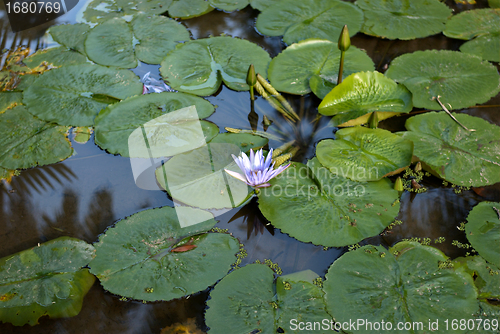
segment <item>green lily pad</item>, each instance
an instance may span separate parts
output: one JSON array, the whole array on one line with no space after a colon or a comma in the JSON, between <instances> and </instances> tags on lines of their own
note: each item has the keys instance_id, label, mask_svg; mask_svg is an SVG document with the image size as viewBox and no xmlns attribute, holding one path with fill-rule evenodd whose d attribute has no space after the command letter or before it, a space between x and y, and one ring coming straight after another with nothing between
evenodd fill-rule
<instances>
[{"instance_id":1,"label":"green lily pad","mask_svg":"<svg viewBox=\"0 0 500 334\"><path fill-rule=\"evenodd\" d=\"M188 30L181 24L173 20L163 16L150 16L142 14L135 16L131 23L135 37L139 40L139 44L135 45L135 53L138 59L149 64L159 64L169 51L173 50L178 43L182 41L186 41L190 40L190 36Z\"/></svg>"},{"instance_id":2,"label":"green lily pad","mask_svg":"<svg viewBox=\"0 0 500 334\"><path fill-rule=\"evenodd\" d=\"M481 256L498 267L500 267L500 203L488 202L481 202L470 212L467 218L468 223L465 225L467 238L471 244Z\"/></svg>"},{"instance_id":3,"label":"green lily pad","mask_svg":"<svg viewBox=\"0 0 500 334\"><path fill-rule=\"evenodd\" d=\"M285 43L290 44L311 38L326 39L332 41L337 42L342 29L344 25L348 25L350 37L354 35L360 30L363 20L363 12L355 5L347 2L334 0L329 1L315 0L304 0L299 2L294 0L282 0L271 6L268 7L261 12L257 18L256 27L262 34L270 36L279 36L284 35L283 39Z\"/></svg>"},{"instance_id":4,"label":"green lily pad","mask_svg":"<svg viewBox=\"0 0 500 334\"><path fill-rule=\"evenodd\" d=\"M438 1L428 0L397 0L393 1L377 0L357 0L356 4L363 10L365 18L364 24L360 31L366 34L391 39L397 39L408 40L416 38L421 38L439 33L445 29L445 25L448 18L452 14L452 10L443 3Z\"/></svg>"},{"instance_id":5,"label":"green lily pad","mask_svg":"<svg viewBox=\"0 0 500 334\"><path fill-rule=\"evenodd\" d=\"M249 5L250 1L251 0L211 0L209 1L212 6L225 11L229 12L242 9Z\"/></svg>"},{"instance_id":6,"label":"green lily pad","mask_svg":"<svg viewBox=\"0 0 500 334\"><path fill-rule=\"evenodd\" d=\"M137 0L133 1L127 0L94 0L88 4L83 14L83 19L89 22L94 23L102 22L114 18L128 18L135 14L144 13L150 15L157 14L161 14L167 11L172 3L178 1L168 0Z\"/></svg>"},{"instance_id":7,"label":"green lily pad","mask_svg":"<svg viewBox=\"0 0 500 334\"><path fill-rule=\"evenodd\" d=\"M205 233L216 224L211 213L196 209L184 207L164 207L159 209L151 209L140 212L118 222L103 235L96 244L96 257L89 263L90 271L98 277L104 289L121 296L145 301L168 300L182 297L205 289L227 274L231 266L236 260L235 254L239 251L239 241L228 234L216 233ZM192 226L182 227L182 220L188 221Z\"/></svg>"},{"instance_id":8,"label":"green lily pad","mask_svg":"<svg viewBox=\"0 0 500 334\"><path fill-rule=\"evenodd\" d=\"M322 290L309 280L299 278L295 278L291 275L280 277L274 282L273 270L262 264L250 264L231 273L220 281L211 293L207 303L208 309L205 316L207 324L210 328L209 333L230 333L237 334L260 333L279 333L279 327L286 333L303 333L306 328L308 333L324 333L324 330L313 330L304 326L299 329L299 322L310 322L309 327L314 322L320 322L324 319L332 318L326 313Z\"/></svg>"},{"instance_id":9,"label":"green lily pad","mask_svg":"<svg viewBox=\"0 0 500 334\"><path fill-rule=\"evenodd\" d=\"M95 277L89 273L87 269L82 269L93 258L95 251L94 247L81 240L68 237L61 237L23 251L0 259L0 321L9 322L17 326L21 326L25 324L36 325L40 317L47 315L52 318L69 317L77 315L81 309L84 297L94 283Z\"/></svg>"},{"instance_id":10,"label":"green lily pad","mask_svg":"<svg viewBox=\"0 0 500 334\"><path fill-rule=\"evenodd\" d=\"M474 38L476 39L463 44L460 48L460 51L476 55L487 60L500 62L500 9L477 9L460 13L454 16L447 22L446 27L443 33L448 37L468 40Z\"/></svg>"},{"instance_id":11,"label":"green lily pad","mask_svg":"<svg viewBox=\"0 0 500 334\"><path fill-rule=\"evenodd\" d=\"M469 333L478 333L482 334L493 333L498 333L499 326L497 321L500 317L500 306L493 301L500 299L500 278L499 280L500 269L497 268L485 262L483 258L478 256L456 258L453 262L455 268L462 268L474 278L474 282L478 292L478 298L480 309L474 316L474 320L475 326L472 326L472 320L467 320Z\"/></svg>"},{"instance_id":12,"label":"green lily pad","mask_svg":"<svg viewBox=\"0 0 500 334\"><path fill-rule=\"evenodd\" d=\"M101 65L112 66L123 68L135 68L137 65L137 59L150 64L159 64L169 51L173 50L180 41L190 40L190 35L185 27L172 19L163 16L159 16L142 14L136 14L130 24L124 20L116 18L101 23L91 30L88 34L85 44L86 52L90 59Z\"/></svg>"},{"instance_id":13,"label":"green lily pad","mask_svg":"<svg viewBox=\"0 0 500 334\"><path fill-rule=\"evenodd\" d=\"M172 3L168 9L168 13L170 17L186 19L197 17L205 14L214 10L214 7L210 6L210 2L206 0L173 0Z\"/></svg>"},{"instance_id":14,"label":"green lily pad","mask_svg":"<svg viewBox=\"0 0 500 334\"><path fill-rule=\"evenodd\" d=\"M367 245L343 255L330 266L324 284L325 297L329 313L339 322L357 321L362 318L365 322L380 323L382 318L386 325L393 325L392 330L396 330L396 325L401 322L422 322L422 328L414 330L399 330L398 333L429 333L429 321L439 320L439 332L452 333L464 333L465 330L444 331L444 321L448 319L468 319L478 310L477 293L471 276L461 271L456 271L451 268L441 268L448 258L440 251L430 246L424 246L414 242L400 242L388 250L380 246ZM361 329L363 333L378 333L382 331L362 325ZM353 333L352 328L347 327L346 332Z\"/></svg>"},{"instance_id":15,"label":"green lily pad","mask_svg":"<svg viewBox=\"0 0 500 334\"><path fill-rule=\"evenodd\" d=\"M439 104L432 99L439 96L441 101L444 105L451 104L452 108L457 109L465 108L488 101L500 91L500 76L495 66L475 56L454 51L440 50L429 50L427 51L419 51L409 54L405 54L393 60L387 72L386 76L406 86L413 95L413 103L415 107L437 110L441 110Z\"/></svg>"},{"instance_id":16,"label":"green lily pad","mask_svg":"<svg viewBox=\"0 0 500 334\"><path fill-rule=\"evenodd\" d=\"M251 0L250 3L251 7L260 11L266 10L265 9L274 5L281 0Z\"/></svg>"},{"instance_id":17,"label":"green lily pad","mask_svg":"<svg viewBox=\"0 0 500 334\"><path fill-rule=\"evenodd\" d=\"M44 73L25 91L23 101L28 107L30 112L42 119L62 125L77 126L92 126L97 113L108 105L131 96L141 94L143 85L135 74L127 70L116 70L97 65L84 64L59 67Z\"/></svg>"},{"instance_id":18,"label":"green lily pad","mask_svg":"<svg viewBox=\"0 0 500 334\"><path fill-rule=\"evenodd\" d=\"M60 126L40 120L32 115L27 111L26 107L21 105L6 111L0 114L0 143L0 166L13 170L23 168L27 168L55 163L65 159L72 155L72 151L71 145L66 136L69 127Z\"/></svg>"},{"instance_id":19,"label":"green lily pad","mask_svg":"<svg viewBox=\"0 0 500 334\"><path fill-rule=\"evenodd\" d=\"M253 135L248 133L220 133L210 141L211 144L216 143L226 143L233 144L239 147L241 151L246 153L250 151L250 149L256 150L261 148L268 143L268 139L261 137L257 135Z\"/></svg>"},{"instance_id":20,"label":"green lily pad","mask_svg":"<svg viewBox=\"0 0 500 334\"><path fill-rule=\"evenodd\" d=\"M220 209L237 207L247 199L250 189L247 184L227 174L224 169L243 174L232 158L231 154L237 156L241 153L238 146L228 143L211 143L195 150L174 156L155 171L158 182L163 189L167 190L173 199L188 205L204 209Z\"/></svg>"},{"instance_id":21,"label":"green lily pad","mask_svg":"<svg viewBox=\"0 0 500 334\"><path fill-rule=\"evenodd\" d=\"M500 62L500 34L486 34L488 35L483 35L465 43L460 46L460 51L466 53L475 55L483 59L496 62Z\"/></svg>"},{"instance_id":22,"label":"green lily pad","mask_svg":"<svg viewBox=\"0 0 500 334\"><path fill-rule=\"evenodd\" d=\"M22 93L20 92L12 92L6 91L8 92L0 92L0 114L1 114L6 111L6 110L11 109L18 105L22 105Z\"/></svg>"},{"instance_id":23,"label":"green lily pad","mask_svg":"<svg viewBox=\"0 0 500 334\"><path fill-rule=\"evenodd\" d=\"M66 47L58 47L54 48L39 50L22 61L31 69L35 69L40 66L45 66L51 68L59 67L64 65L68 65L83 64L88 62L87 57L78 52L66 49Z\"/></svg>"},{"instance_id":24,"label":"green lily pad","mask_svg":"<svg viewBox=\"0 0 500 334\"><path fill-rule=\"evenodd\" d=\"M114 66L120 68L133 68L137 67L138 63L134 53L133 37L132 29L126 21L118 18L114 18L99 24L88 33L85 42L85 49L86 53L91 60L101 65L110 66Z\"/></svg>"},{"instance_id":25,"label":"green lily pad","mask_svg":"<svg viewBox=\"0 0 500 334\"><path fill-rule=\"evenodd\" d=\"M145 158L169 156L194 149L201 146L218 134L219 130L215 124L198 119L207 117L214 112L214 106L202 98L184 93L164 92L135 96L110 106L100 112L95 121L95 143L112 154L119 154L126 157L140 157ZM143 127L149 142L147 144L144 139L141 127ZM190 106L194 106L191 110Z\"/></svg>"},{"instance_id":26,"label":"green lily pad","mask_svg":"<svg viewBox=\"0 0 500 334\"><path fill-rule=\"evenodd\" d=\"M500 181L500 127L491 124L483 119L463 114L455 114L456 119L469 129L475 129L476 131L470 132L464 129L443 112L432 112L409 118L406 122L406 127L409 131L401 133L403 138L413 141L414 145L414 155L418 158L433 172L445 180L459 185L476 187L493 184Z\"/></svg>"},{"instance_id":27,"label":"green lily pad","mask_svg":"<svg viewBox=\"0 0 500 334\"><path fill-rule=\"evenodd\" d=\"M83 23L78 24L67 24L63 25L53 26L49 29L49 33L56 42L68 48L79 52L85 54L84 44L86 37L87 32L92 28L88 25Z\"/></svg>"},{"instance_id":28,"label":"green lily pad","mask_svg":"<svg viewBox=\"0 0 500 334\"><path fill-rule=\"evenodd\" d=\"M337 84L339 66L341 53L336 42L316 39L308 39L292 45L288 47L271 61L268 72L271 83L278 91L301 95L311 92L309 80L314 76L318 76L322 80L333 86ZM345 55L343 74L345 76L362 71L374 71L374 65L369 56L363 51L351 46Z\"/></svg>"},{"instance_id":29,"label":"green lily pad","mask_svg":"<svg viewBox=\"0 0 500 334\"><path fill-rule=\"evenodd\" d=\"M394 113L409 113L412 109L412 95L403 85L399 85L379 72L361 72L352 74L346 78L329 93L325 97L318 108L318 112L324 115L330 116L335 115L332 119L333 125L337 126L346 122L363 117L359 120L359 124L367 122L369 117L373 112L377 112L379 120L385 119L394 115Z\"/></svg>"},{"instance_id":30,"label":"green lily pad","mask_svg":"<svg viewBox=\"0 0 500 334\"><path fill-rule=\"evenodd\" d=\"M259 207L264 216L276 227L282 231L299 240L329 247L339 247L354 244L368 237L375 236L381 232L393 221L399 210L398 192L394 190L391 181L386 178L375 182L356 182L338 175L334 175L315 158L308 162L307 166L297 163L292 163L288 169L270 182L271 187L261 189L259 196Z\"/></svg>"},{"instance_id":31,"label":"green lily pad","mask_svg":"<svg viewBox=\"0 0 500 334\"><path fill-rule=\"evenodd\" d=\"M320 163L327 168L335 175L341 175L355 181L374 181L379 180L386 176L397 174L411 164L413 146L411 141L402 139L400 136L393 134L389 131L381 129L372 129L358 126L349 128L342 129L336 132L336 140L328 139L320 141L316 148L316 155Z\"/></svg>"},{"instance_id":32,"label":"green lily pad","mask_svg":"<svg viewBox=\"0 0 500 334\"><path fill-rule=\"evenodd\" d=\"M12 177L13 176L17 175L15 170L12 170L6 169L0 166L0 180L5 180L8 182L10 182Z\"/></svg>"},{"instance_id":33,"label":"green lily pad","mask_svg":"<svg viewBox=\"0 0 500 334\"><path fill-rule=\"evenodd\" d=\"M224 36L191 41L177 45L176 49L170 52L161 63L160 72L165 81L175 90L205 96L215 93L218 89L222 81L231 89L239 91L250 89L246 82L248 67L253 64L256 72L265 77L270 60L268 53L257 45L245 40Z\"/></svg>"}]
</instances>

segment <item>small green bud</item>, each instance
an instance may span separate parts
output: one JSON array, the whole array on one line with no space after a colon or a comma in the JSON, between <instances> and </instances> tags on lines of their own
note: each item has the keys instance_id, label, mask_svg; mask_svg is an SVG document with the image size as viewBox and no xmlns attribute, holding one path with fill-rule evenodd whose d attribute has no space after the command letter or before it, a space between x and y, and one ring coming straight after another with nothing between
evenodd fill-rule
<instances>
[{"instance_id":1,"label":"small green bud","mask_svg":"<svg viewBox=\"0 0 500 334\"><path fill-rule=\"evenodd\" d=\"M257 79L254 66L252 63L249 67L247 74L246 83L250 86L255 86Z\"/></svg>"},{"instance_id":2,"label":"small green bud","mask_svg":"<svg viewBox=\"0 0 500 334\"><path fill-rule=\"evenodd\" d=\"M263 117L263 122L264 126L268 127L269 126L271 125L273 121L269 119L265 114Z\"/></svg>"},{"instance_id":3,"label":"small green bud","mask_svg":"<svg viewBox=\"0 0 500 334\"><path fill-rule=\"evenodd\" d=\"M342 51L344 52L348 50L351 44L348 30L347 25L343 25L345 26L343 27L338 41L338 48Z\"/></svg>"},{"instance_id":4,"label":"small green bud","mask_svg":"<svg viewBox=\"0 0 500 334\"><path fill-rule=\"evenodd\" d=\"M396 180L394 187L394 189L398 191L402 191L404 190L403 183L401 177L398 177Z\"/></svg>"},{"instance_id":5,"label":"small green bud","mask_svg":"<svg viewBox=\"0 0 500 334\"><path fill-rule=\"evenodd\" d=\"M421 162L419 160L415 166L415 172L418 172L422 170Z\"/></svg>"}]
</instances>

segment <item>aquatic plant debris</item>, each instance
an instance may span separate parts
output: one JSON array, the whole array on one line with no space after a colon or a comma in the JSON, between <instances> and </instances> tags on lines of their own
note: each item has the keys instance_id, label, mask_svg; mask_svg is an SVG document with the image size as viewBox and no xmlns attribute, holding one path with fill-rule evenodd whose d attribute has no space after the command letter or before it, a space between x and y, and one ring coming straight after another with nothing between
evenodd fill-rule
<instances>
[{"instance_id":1,"label":"aquatic plant debris","mask_svg":"<svg viewBox=\"0 0 500 334\"><path fill-rule=\"evenodd\" d=\"M265 159L261 148L256 154L253 150L250 150L250 159L244 152L238 157L231 155L238 166L244 173L244 175L225 169L225 172L234 177L244 182L248 185L256 188L267 187L271 186L268 182L288 168L290 164L280 166L276 169L274 169L274 161L271 166L273 149L272 148Z\"/></svg>"}]
</instances>

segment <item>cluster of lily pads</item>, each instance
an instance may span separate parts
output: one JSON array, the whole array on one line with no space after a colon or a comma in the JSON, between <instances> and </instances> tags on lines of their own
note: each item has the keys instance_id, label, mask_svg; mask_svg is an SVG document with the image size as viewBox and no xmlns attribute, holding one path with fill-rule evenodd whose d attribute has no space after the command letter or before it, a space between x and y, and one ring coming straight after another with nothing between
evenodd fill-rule
<instances>
[{"instance_id":1,"label":"cluster of lily pads","mask_svg":"<svg viewBox=\"0 0 500 334\"><path fill-rule=\"evenodd\" d=\"M311 322L334 318L336 324L360 318L375 322L383 319L389 322L479 318L492 324L487 332L498 330L500 284L500 203L481 202L469 213L466 236L479 255L451 260L435 248L413 242L401 242L388 249L370 244L345 254L330 266L324 283L311 271L277 277L265 264L253 264L236 269L243 245L231 235L217 231L211 209L238 208L252 195L252 189L227 176L223 170L240 171L230 155L266 146L270 135L250 130L225 133L207 119L216 108L202 97L216 93L222 83L236 91L248 91L247 72L250 64L280 92L299 95L312 93L322 100L317 111L337 127L336 138L318 142L315 157L303 163L295 162L256 194L262 214L277 228L300 241L330 247L350 246L384 231L398 215L400 193L390 178L417 161L433 175L459 186L484 186L500 182L500 128L480 118L458 113L451 118L444 110L448 104L457 110L485 102L500 92L500 74L491 61L500 61L500 8L478 9L452 15L449 7L436 0L403 1L359 0L355 3L333 0L211 1L153 1L95 0L88 4L83 16L85 23L52 27L48 34L61 46L39 51L1 72L0 108L0 178L9 179L19 170L59 162L74 154L67 133L81 127L93 129L95 143L108 153L135 158L171 157L154 172L159 185L184 206L144 210L117 222L93 245L66 236L0 259L0 320L18 325L35 324L41 316L60 317L77 315L96 276L105 290L125 298L147 301L170 300L195 293L215 284L205 317L212 333L299 332L289 328L291 319ZM337 79L342 55L336 41L344 24L348 24L351 36L359 32L388 39L413 39L443 32L447 37L472 40L462 45L461 52L437 50L421 51L396 57L384 74L375 71L374 63L364 51L353 46L346 50L342 83ZM272 59L264 49L248 41L227 36L191 40L189 31L180 23L164 15L185 19L201 15L216 8L232 12L249 5L260 11L255 28L266 36L282 36L288 47ZM160 76L175 91L143 95L143 83L131 70L141 62L160 65ZM378 120L412 112L414 107L435 110L407 119L405 131L396 133L376 128ZM161 151L149 150L146 156L130 150L130 138L143 135ZM170 122L176 125L157 133L153 125ZM188 217L199 224L183 226L180 217ZM201 129L203 140L192 134Z\"/></svg>"}]
</instances>

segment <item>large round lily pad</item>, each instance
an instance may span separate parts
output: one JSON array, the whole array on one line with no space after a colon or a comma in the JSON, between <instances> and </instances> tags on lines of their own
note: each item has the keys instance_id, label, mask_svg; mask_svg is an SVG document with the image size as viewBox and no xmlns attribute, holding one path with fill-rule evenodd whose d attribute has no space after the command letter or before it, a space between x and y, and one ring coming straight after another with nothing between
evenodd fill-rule
<instances>
[{"instance_id":1,"label":"large round lily pad","mask_svg":"<svg viewBox=\"0 0 500 334\"><path fill-rule=\"evenodd\" d=\"M448 37L468 40L474 38L473 40L463 44L459 49L463 52L477 55L484 59L499 62L500 60L500 9L479 9L462 12L454 16L447 22L446 27L443 33Z\"/></svg>"},{"instance_id":2,"label":"large round lily pad","mask_svg":"<svg viewBox=\"0 0 500 334\"><path fill-rule=\"evenodd\" d=\"M0 259L0 321L9 322L17 326L28 324L33 325L37 324L39 318L46 315L52 318L69 317L77 315L81 309L84 297L94 283L95 277L89 273L87 269L83 269L95 255L94 247L81 240L68 237L60 237L27 250Z\"/></svg>"},{"instance_id":3,"label":"large round lily pad","mask_svg":"<svg viewBox=\"0 0 500 334\"><path fill-rule=\"evenodd\" d=\"M30 68L34 70L43 65L43 69L48 68L52 69L60 66L67 65L83 64L88 62L87 57L76 51L68 50L64 47L58 47L54 48L46 49L39 50L33 54L23 60L23 63L27 65Z\"/></svg>"},{"instance_id":4,"label":"large round lily pad","mask_svg":"<svg viewBox=\"0 0 500 334\"><path fill-rule=\"evenodd\" d=\"M190 40L190 35L185 27L172 19L162 16L140 14L136 14L130 24L122 19L116 18L105 21L93 28L88 34L85 44L85 49L90 59L99 64L108 66L112 66L122 68L135 68L140 60L146 63L153 64L159 64L169 51L175 48L175 45L180 42Z\"/></svg>"},{"instance_id":5,"label":"large round lily pad","mask_svg":"<svg viewBox=\"0 0 500 334\"><path fill-rule=\"evenodd\" d=\"M176 155L156 170L156 178L161 187L167 190L173 199L188 205L205 209L220 209L237 207L246 199L250 192L250 188L243 182L227 174L224 169L243 174L232 158L231 154L237 156L241 153L238 146L228 143L211 143L195 150L181 154Z\"/></svg>"},{"instance_id":6,"label":"large round lily pad","mask_svg":"<svg viewBox=\"0 0 500 334\"><path fill-rule=\"evenodd\" d=\"M452 183L464 186L483 186L500 182L500 127L491 124L485 120L464 114L454 114L458 121L468 128L477 131L470 132L461 127L444 112L432 112L409 118L406 122L406 127L409 131L399 133L406 139L413 141L414 145L414 155L420 159L429 169L440 177Z\"/></svg>"},{"instance_id":7,"label":"large round lily pad","mask_svg":"<svg viewBox=\"0 0 500 334\"><path fill-rule=\"evenodd\" d=\"M139 44L135 45L135 53L138 59L149 64L159 64L169 51L173 50L179 42L191 40L188 30L181 24L173 20L163 16L150 16L142 14L135 16L131 23L133 29L134 35L138 40Z\"/></svg>"},{"instance_id":8,"label":"large round lily pad","mask_svg":"<svg viewBox=\"0 0 500 334\"><path fill-rule=\"evenodd\" d=\"M207 117L214 112L214 106L207 101L199 97L182 93L164 92L162 93L141 95L133 97L112 105L100 112L95 121L95 142L102 148L113 154L142 158L169 156L194 149L203 145L220 132L215 124L198 119Z\"/></svg>"},{"instance_id":9,"label":"large round lily pad","mask_svg":"<svg viewBox=\"0 0 500 334\"><path fill-rule=\"evenodd\" d=\"M479 57L454 51L440 50L431 50L427 51L419 51L409 54L405 54L393 60L385 75L390 78L405 85L413 95L413 103L415 107L437 110L441 110L440 105L433 98L440 96L441 102L445 105L450 104L453 109L460 109L486 102L500 91L500 76L497 69L487 61L482 61Z\"/></svg>"},{"instance_id":10,"label":"large round lily pad","mask_svg":"<svg viewBox=\"0 0 500 334\"><path fill-rule=\"evenodd\" d=\"M248 133L220 133L210 141L211 144L216 143L224 143L233 144L238 146L242 152L249 152L252 148L254 151L263 147L268 143L268 138L266 138Z\"/></svg>"},{"instance_id":11,"label":"large round lily pad","mask_svg":"<svg viewBox=\"0 0 500 334\"><path fill-rule=\"evenodd\" d=\"M207 233L216 223L211 213L201 210L184 207L164 207L159 209L151 209L140 212L118 222L103 235L96 244L96 256L89 264L91 273L96 275L105 289L115 294L130 298L147 301L168 300L179 298L203 290L225 275L236 260L235 254L239 251L239 241L227 234L219 233Z\"/></svg>"},{"instance_id":12,"label":"large round lily pad","mask_svg":"<svg viewBox=\"0 0 500 334\"><path fill-rule=\"evenodd\" d=\"M135 74L127 70L116 70L97 65L84 64L59 67L44 73L25 91L23 101L34 115L42 119L62 125L75 126L92 126L97 113L108 105L131 96L141 94L143 85Z\"/></svg>"},{"instance_id":13,"label":"large round lily pad","mask_svg":"<svg viewBox=\"0 0 500 334\"><path fill-rule=\"evenodd\" d=\"M310 80L313 76L318 80L332 86L330 90L337 84L340 59L341 53L336 43L327 40L309 39L292 45L287 48L272 60L269 66L269 79L271 83L278 91L301 95L311 92ZM353 73L363 71L370 71L374 70L374 64L367 54L353 46L351 46L345 55L343 75L347 76Z\"/></svg>"},{"instance_id":14,"label":"large round lily pad","mask_svg":"<svg viewBox=\"0 0 500 334\"><path fill-rule=\"evenodd\" d=\"M289 0L282 0L273 5L268 7L261 12L257 18L256 27L262 34L270 36L279 36L284 35L283 39L288 45L310 38L326 39L332 41L337 42L342 29L344 25L348 25L350 37L354 35L360 30L363 20L363 14L361 10L353 4L347 2L335 0L328 1L316 0L305 0L301 1Z\"/></svg>"},{"instance_id":15,"label":"large round lily pad","mask_svg":"<svg viewBox=\"0 0 500 334\"><path fill-rule=\"evenodd\" d=\"M68 127L60 126L40 120L28 112L26 107L21 105L8 110L0 114L0 143L0 166L11 170L55 163L65 159L72 155L73 151L70 143L66 135Z\"/></svg>"},{"instance_id":16,"label":"large round lily pad","mask_svg":"<svg viewBox=\"0 0 500 334\"><path fill-rule=\"evenodd\" d=\"M342 129L336 132L336 140L328 139L320 141L316 148L316 155L320 163L327 168L334 174L343 176L355 181L375 181L387 176L397 174L410 165L412 157L413 146L411 141L402 139L401 137L383 129L371 129L357 126L349 128Z\"/></svg>"},{"instance_id":17,"label":"large round lily pad","mask_svg":"<svg viewBox=\"0 0 500 334\"><path fill-rule=\"evenodd\" d=\"M171 4L168 9L168 13L170 17L186 19L200 16L212 11L215 8L210 5L210 1L202 0L184 0L178 1L173 0Z\"/></svg>"},{"instance_id":18,"label":"large round lily pad","mask_svg":"<svg viewBox=\"0 0 500 334\"><path fill-rule=\"evenodd\" d=\"M396 325L401 322L422 323L421 327L413 327L409 330L398 330L397 333L429 333L429 319L439 321L439 332L450 333L464 333L465 330L444 331L444 321L448 319L469 319L479 308L476 291L472 278L469 274L449 268L440 269L440 265L448 259L441 251L429 246L423 246L414 242L400 242L388 251L381 246L368 245L343 255L330 266L324 284L325 297L328 310L336 320L342 323L361 319L371 323L384 321L386 326L395 326L388 330L396 330ZM381 328L361 326L363 333L381 333ZM357 332L346 326L345 330L349 333Z\"/></svg>"},{"instance_id":19,"label":"large round lily pad","mask_svg":"<svg viewBox=\"0 0 500 334\"><path fill-rule=\"evenodd\" d=\"M240 91L250 89L246 82L247 71L251 63L255 66L255 71L265 77L270 60L268 53L257 45L245 40L224 36L197 40L177 45L176 49L170 52L161 63L160 71L163 78L171 87L177 90L198 95L210 95L216 92L222 82L231 89Z\"/></svg>"},{"instance_id":20,"label":"large round lily pad","mask_svg":"<svg viewBox=\"0 0 500 334\"><path fill-rule=\"evenodd\" d=\"M402 85L398 85L394 81L375 71L376 72L361 72L352 74L346 78L329 93L325 97L318 108L318 112L324 115L333 116L332 121L333 126L337 126L349 121L357 119L356 124L366 123L373 112L378 112L377 115L379 120L385 119L392 116L396 113L407 113L411 111L413 106L411 93Z\"/></svg>"},{"instance_id":21,"label":"large round lily pad","mask_svg":"<svg viewBox=\"0 0 500 334\"><path fill-rule=\"evenodd\" d=\"M424 37L436 34L444 30L447 19L452 13L451 9L441 2L433 0L395 0L391 1L379 0L359 0L355 3L363 10L365 17L365 21L361 31L366 34L391 39L399 39L406 40Z\"/></svg>"},{"instance_id":22,"label":"large round lily pad","mask_svg":"<svg viewBox=\"0 0 500 334\"><path fill-rule=\"evenodd\" d=\"M467 238L471 244L478 253L489 262L500 268L500 203L488 202L481 202L470 212L467 218L468 223L465 225Z\"/></svg>"},{"instance_id":23,"label":"large round lily pad","mask_svg":"<svg viewBox=\"0 0 500 334\"><path fill-rule=\"evenodd\" d=\"M229 333L236 334L259 333L279 333L281 329L285 333L303 333L306 328L308 333L324 333L323 329L315 330L305 327L304 322L320 322L324 319L330 319L325 306L321 289L313 284L308 275L293 274L280 277L274 282L273 270L262 264L250 264L231 273L220 281L211 293L207 304L209 308L206 312L206 321L210 329L209 333Z\"/></svg>"},{"instance_id":24,"label":"large round lily pad","mask_svg":"<svg viewBox=\"0 0 500 334\"><path fill-rule=\"evenodd\" d=\"M87 32L90 30L90 26L86 24L80 23L78 24L69 24L54 26L49 29L49 33L56 42L68 48L79 52L85 54L84 44L86 37Z\"/></svg>"},{"instance_id":25,"label":"large round lily pad","mask_svg":"<svg viewBox=\"0 0 500 334\"><path fill-rule=\"evenodd\" d=\"M375 182L356 182L338 175L334 175L315 158L308 162L308 166L298 163L293 163L287 170L271 181L271 187L261 189L259 196L259 207L266 218L276 227L293 237L301 241L331 247L340 247L356 243L368 237L374 236L383 231L394 219L399 211L398 192L394 190L391 181L386 178Z\"/></svg>"}]
</instances>

